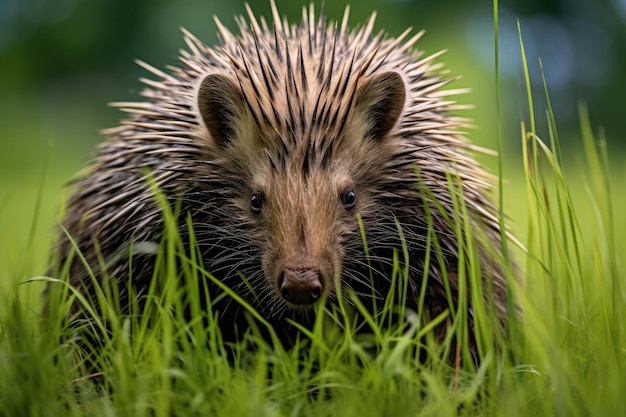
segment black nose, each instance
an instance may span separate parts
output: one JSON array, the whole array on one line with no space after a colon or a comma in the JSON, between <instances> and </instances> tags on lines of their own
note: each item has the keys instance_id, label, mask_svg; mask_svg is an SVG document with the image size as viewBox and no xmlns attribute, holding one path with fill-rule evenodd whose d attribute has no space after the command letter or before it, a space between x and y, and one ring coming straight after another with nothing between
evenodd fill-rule
<instances>
[{"instance_id":1,"label":"black nose","mask_svg":"<svg viewBox=\"0 0 626 417\"><path fill-rule=\"evenodd\" d=\"M285 269L282 275L279 283L280 293L283 298L290 303L296 305L306 306L314 304L322 295L323 287L319 272L311 269Z\"/></svg>"}]
</instances>

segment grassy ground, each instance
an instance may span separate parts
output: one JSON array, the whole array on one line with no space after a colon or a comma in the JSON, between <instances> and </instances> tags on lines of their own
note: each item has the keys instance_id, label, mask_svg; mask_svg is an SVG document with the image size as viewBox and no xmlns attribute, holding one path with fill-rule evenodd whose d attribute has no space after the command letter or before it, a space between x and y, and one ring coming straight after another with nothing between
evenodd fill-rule
<instances>
[{"instance_id":1,"label":"grassy ground","mask_svg":"<svg viewBox=\"0 0 626 417\"><path fill-rule=\"evenodd\" d=\"M38 317L40 282L14 285L33 277L38 255L28 248L11 264L10 275L4 275L0 311L0 415L130 415L256 415L279 416L302 415L477 415L622 415L626 410L622 397L626 389L626 292L624 278L624 239L618 230L626 230L623 217L613 214L625 201L619 190L624 181L610 175L602 163L604 150L586 135L587 173L568 182L582 183L582 194L572 196L554 156L526 131L526 192L516 190L526 201L528 231L523 243L529 253L518 255L525 278L524 286L514 290L524 318L511 324L509 333L499 341L500 351L486 350L479 370L464 369L458 374L441 359L446 354L435 348L426 364L415 361L415 351L424 330L415 320L411 326L384 331L372 340L364 341L336 329L345 326L341 313L334 312L338 322L330 325L321 322L305 355L266 348L250 354L244 347L234 366L229 365L215 331L199 322L189 323L164 306L174 306L183 298L175 286L154 304L150 322L144 317L117 318L113 312L108 318L110 331L105 347L92 359L107 377L90 375L76 355L69 331L60 320L43 321ZM583 133L591 134L583 116ZM55 312L68 306L52 306Z\"/></svg>"},{"instance_id":2,"label":"grassy ground","mask_svg":"<svg viewBox=\"0 0 626 417\"><path fill-rule=\"evenodd\" d=\"M525 151L516 176L500 187L525 250L515 250L525 283L512 289L522 314L512 318L507 334L496 340L497 349L483 348L481 367L456 370L444 361L451 344L422 346L422 335L428 331L412 313L407 313L407 325L381 330L367 341L352 335L346 315L330 309L314 330L304 355L299 347L288 352L266 346L252 352L243 345L231 366L211 320L186 322L180 315L181 287L170 285L156 296L147 315L118 318L113 311L103 313L108 331L104 347L96 352L77 348L59 313L67 308L67 290L62 284L54 285L60 303L52 305L50 319L44 320L39 317L41 281L17 285L41 273L45 264L49 216L39 226L37 210L16 208L12 198L0 195L0 214L23 210L24 225L19 246L7 232L0 239L6 255L0 269L0 416L116 415L129 416L219 415L238 416L489 415L557 415L561 416L624 415L626 411L623 395L626 390L626 236L626 219L618 209L626 204L624 172L610 171L601 134L594 134L582 108L581 117L582 146L579 170L562 165L552 114L547 110L550 137L537 137L534 117L522 124L520 137ZM196 264L190 258L183 279L189 279L186 298L198 293ZM104 375L90 375L80 354L86 355ZM415 349L429 348L429 359L424 363L416 360ZM35 194L46 200L51 192L44 186ZM477 325L488 329L490 325L486 315ZM174 264L165 256L164 269ZM169 241L176 247L175 232Z\"/></svg>"}]
</instances>

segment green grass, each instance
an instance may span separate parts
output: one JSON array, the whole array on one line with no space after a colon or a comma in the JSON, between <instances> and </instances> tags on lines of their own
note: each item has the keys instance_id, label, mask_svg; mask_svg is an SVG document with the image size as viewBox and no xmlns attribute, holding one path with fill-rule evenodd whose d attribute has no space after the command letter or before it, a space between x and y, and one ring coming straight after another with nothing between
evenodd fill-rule
<instances>
[{"instance_id":1,"label":"green grass","mask_svg":"<svg viewBox=\"0 0 626 417\"><path fill-rule=\"evenodd\" d=\"M453 347L449 340L440 345L421 343L430 328L420 320L421 312L406 311L406 322L397 326L381 326L385 316L368 318L374 330L371 336L354 335L354 313L343 304L325 310L307 340L288 351L263 344L253 332L235 352L234 365L229 364L211 313L201 311L198 301L203 281L212 279L199 266L194 253L181 254L179 238L172 219L159 261L160 288L155 287L145 313L118 317L114 298L102 293L103 304L113 306L94 318L92 331L102 335L104 347L97 349L77 345L63 317L74 295L61 281L53 282L54 297L47 320L39 315L44 278L31 280L45 255L37 240L41 234L37 220L32 220L24 249L1 269L0 318L0 416L118 415L139 416L191 416L195 415L262 416L466 415L543 416L625 415L626 411L626 287L624 265L626 258L626 221L617 209L626 203L626 198L620 192L626 180L610 170L603 133L594 133L583 105L580 109L582 146L580 170L571 170L562 159L554 116L549 105L544 114L549 137L537 137L537 126L543 118L536 117L530 86L527 91L530 118L519 126L524 159L519 162L520 177L511 181L522 185L512 190L504 181L499 182L500 206L514 206L524 250L512 247L524 283L510 282L520 314L512 316L506 334L491 341L492 320L488 311L476 311L478 329L482 329L481 366L476 371L468 365L457 371L445 361ZM465 331L463 306L451 306L449 315L459 336ZM469 273L465 282L474 294L481 290L476 274ZM188 305L196 318L205 315L207 319L187 321L180 312ZM428 349L429 358L424 364L415 359L415 349ZM94 375L85 365L85 358L100 372ZM176 261L183 262L180 275L173 269ZM0 199L0 210L5 210L10 201ZM402 290L402 270L395 277ZM526 86L530 85L525 61ZM34 218L42 207L37 203Z\"/></svg>"}]
</instances>

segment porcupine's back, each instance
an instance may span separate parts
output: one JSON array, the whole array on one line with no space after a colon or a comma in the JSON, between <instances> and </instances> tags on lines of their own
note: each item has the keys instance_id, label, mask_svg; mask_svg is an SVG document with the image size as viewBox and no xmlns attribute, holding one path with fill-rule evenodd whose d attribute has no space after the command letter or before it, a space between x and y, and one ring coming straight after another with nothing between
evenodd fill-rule
<instances>
[{"instance_id":1,"label":"porcupine's back","mask_svg":"<svg viewBox=\"0 0 626 417\"><path fill-rule=\"evenodd\" d=\"M181 232L186 233L185 217L190 214L205 268L262 311L265 316L280 327L288 317L307 322L313 316L310 307L327 294L332 301L339 285L363 298L382 298L388 289L394 251L402 252L401 228L410 266L409 307L414 306L423 272L429 226L435 231L445 262L445 275L436 261L430 263L426 305L434 316L448 307L443 281L446 274L456 300L458 252L455 208L449 185L450 178L458 178L472 227L481 232L498 252L500 248L500 230L488 195L489 178L468 152L472 149L456 129L464 123L448 114L454 106L443 87L450 82L433 60L440 54L425 57L411 49L422 33L407 39L409 31L394 39L373 33L374 14L360 30L348 30L348 10L339 26L314 17L314 9L304 10L301 24L292 26L280 19L273 3L273 28L249 12L249 22L238 18L240 34L235 36L217 21L223 43L211 49L185 31L189 51L182 51L181 65L163 72L141 63L159 79L145 81L144 102L115 104L130 115L119 127L105 131L108 138L101 146L94 161L74 184L76 192L69 201L64 225L91 266L101 275L102 257L108 275L125 284L131 279L141 295L152 280L154 256L144 252L151 242L159 242L163 219L146 181L147 171L172 204L181 203ZM504 280L495 255L478 240L475 247L483 261L482 275L491 285L500 316L505 317L506 299ZM72 284L88 294L93 290L82 263L75 257L70 272ZM227 321L238 315L236 303L226 303L223 315ZM59 243L62 261L71 252L69 239L64 236ZM367 247L366 252L358 219L362 221ZM136 252L129 265L130 247ZM126 285L120 285L123 300Z\"/></svg>"}]
</instances>

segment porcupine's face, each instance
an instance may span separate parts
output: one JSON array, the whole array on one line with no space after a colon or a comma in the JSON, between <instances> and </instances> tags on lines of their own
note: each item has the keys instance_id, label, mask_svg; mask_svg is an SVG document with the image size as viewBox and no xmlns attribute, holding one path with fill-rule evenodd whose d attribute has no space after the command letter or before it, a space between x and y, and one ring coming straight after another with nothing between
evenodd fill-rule
<instances>
[{"instance_id":1,"label":"porcupine's face","mask_svg":"<svg viewBox=\"0 0 626 417\"><path fill-rule=\"evenodd\" d=\"M281 311L285 308L303 309L312 306L325 295L334 296L336 285L344 279L364 279L344 269L345 256L363 249L358 216L372 216L377 208L375 204L376 182L386 155L392 154L390 141L386 140L401 114L406 97L403 78L393 71L373 76L355 86L354 99L343 98L346 108L337 110L346 120L319 124L308 120L295 127L287 123L268 126L255 117L240 87L228 76L217 74L209 75L201 82L198 92L198 109L211 140L233 171L229 177L240 176L233 216L247 228L246 237L257 250L264 288L256 289L263 303L274 311ZM278 99L271 104L279 113L289 107Z\"/></svg>"}]
</instances>

